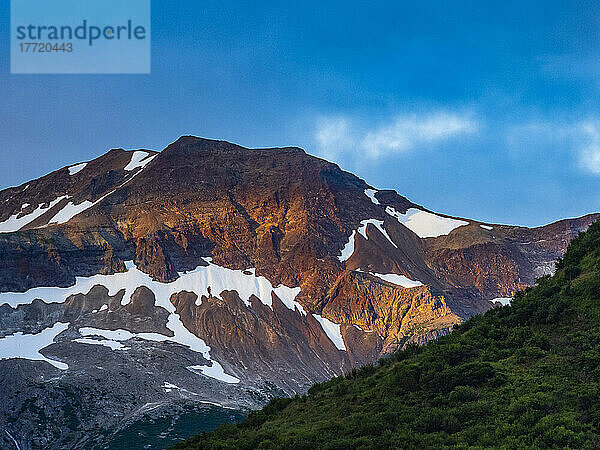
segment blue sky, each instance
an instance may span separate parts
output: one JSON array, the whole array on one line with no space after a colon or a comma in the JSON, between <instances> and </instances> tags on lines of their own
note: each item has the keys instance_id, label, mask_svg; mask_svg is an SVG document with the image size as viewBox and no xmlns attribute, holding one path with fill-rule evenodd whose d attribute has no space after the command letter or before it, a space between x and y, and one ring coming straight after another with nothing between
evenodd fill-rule
<instances>
[{"instance_id":1,"label":"blue sky","mask_svg":"<svg viewBox=\"0 0 600 450\"><path fill-rule=\"evenodd\" d=\"M9 1L0 0L0 186L16 185L70 163L90 159L114 147L161 149L185 133L228 140L250 147L295 145L334 161L378 188L393 188L413 201L436 211L493 222L537 225L600 210L600 4L594 1L492 1L294 2L258 2L152 1L152 74L144 75L9 75Z\"/></svg>"}]
</instances>

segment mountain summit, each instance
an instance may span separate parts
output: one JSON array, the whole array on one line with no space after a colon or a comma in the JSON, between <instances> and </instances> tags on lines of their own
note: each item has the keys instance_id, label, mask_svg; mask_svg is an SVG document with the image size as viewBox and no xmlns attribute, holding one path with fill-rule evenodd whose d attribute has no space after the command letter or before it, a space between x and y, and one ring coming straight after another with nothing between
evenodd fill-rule
<instances>
[{"instance_id":1,"label":"mountain summit","mask_svg":"<svg viewBox=\"0 0 600 450\"><path fill-rule=\"evenodd\" d=\"M551 272L572 238L589 226L598 215L564 220L537 229L492 224L434 213L392 191L379 191L336 165L309 155L299 148L249 149L226 142L184 136L160 152L113 150L92 161L74 164L20 186L0 191L0 358L0 374L17 381L0 385L0 393L6 400L0 410L0 424L16 442L32 442L32 448L95 447L122 437L149 417L179 417L186 414L211 415L219 423L233 419L226 411L256 409L274 396L303 393L313 384L370 363L412 343L421 343L448 333L452 327L506 299Z\"/></svg>"}]
</instances>

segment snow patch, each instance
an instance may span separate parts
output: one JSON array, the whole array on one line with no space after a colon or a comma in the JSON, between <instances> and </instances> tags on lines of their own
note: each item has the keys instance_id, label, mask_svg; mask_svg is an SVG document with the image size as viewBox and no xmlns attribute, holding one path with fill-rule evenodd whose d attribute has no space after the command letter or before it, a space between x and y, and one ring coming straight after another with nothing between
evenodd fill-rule
<instances>
[{"instance_id":1,"label":"snow patch","mask_svg":"<svg viewBox=\"0 0 600 450\"><path fill-rule=\"evenodd\" d=\"M130 161L124 168L125 171L131 171L139 167L143 168L157 155L153 155L149 157L149 153L144 151L136 151L132 153L132 157Z\"/></svg>"},{"instance_id":2,"label":"snow patch","mask_svg":"<svg viewBox=\"0 0 600 450\"><path fill-rule=\"evenodd\" d=\"M354 251L354 244L356 232L356 230L353 230L351 235L348 241L342 250L341 255L337 258L342 262L348 260L353 253Z\"/></svg>"},{"instance_id":3,"label":"snow patch","mask_svg":"<svg viewBox=\"0 0 600 450\"><path fill-rule=\"evenodd\" d=\"M62 224L67 222L77 215L97 204L102 200L129 182L142 171L140 169L132 176L115 189L114 189L93 202L86 200L76 205L72 202L68 202L65 206L48 221L48 224ZM42 208L44 204L40 204L36 210L31 213L17 219L18 213L10 217L3 222L0 222L0 233L5 233L17 231L43 214L62 200L70 198L69 194L58 198L51 202L48 207ZM130 171L139 167L143 169L156 155L149 156L149 152L137 151L133 153L131 161L124 169ZM70 174L73 175L83 169L87 163L83 163L69 167ZM30 205L25 203L21 209L22 209ZM76 172L71 170L77 168ZM24 190L30 185L27 185Z\"/></svg>"},{"instance_id":4,"label":"snow patch","mask_svg":"<svg viewBox=\"0 0 600 450\"><path fill-rule=\"evenodd\" d=\"M178 386L168 382L164 382L162 387L164 388L165 392L170 392L175 389L177 390L181 390L180 389Z\"/></svg>"},{"instance_id":5,"label":"snow patch","mask_svg":"<svg viewBox=\"0 0 600 450\"><path fill-rule=\"evenodd\" d=\"M380 205L380 202L376 199L375 195L378 191L374 189L365 189L364 193L371 201L373 203L376 205Z\"/></svg>"},{"instance_id":6,"label":"snow patch","mask_svg":"<svg viewBox=\"0 0 600 450\"><path fill-rule=\"evenodd\" d=\"M184 285L191 285L177 291L185 290L195 292L198 296L196 302L197 306L201 305L201 295L209 296L209 288L212 295L220 298L220 293L226 290L236 290L248 308L251 304L249 299L253 295L259 298L262 303L272 308L272 293L276 294L286 307L293 311L297 310L302 316L307 314L301 305L293 299L300 293L300 287L290 288L282 284L275 287L264 276L256 276L254 268L243 270L235 270L215 265L207 258L209 266L200 266L193 271L184 274L180 274L180 278L172 283L177 283L181 278Z\"/></svg>"},{"instance_id":7,"label":"snow patch","mask_svg":"<svg viewBox=\"0 0 600 450\"><path fill-rule=\"evenodd\" d=\"M498 303L502 305L502 306L509 305L511 304L512 298L495 298L491 300L489 300L493 303Z\"/></svg>"},{"instance_id":8,"label":"snow patch","mask_svg":"<svg viewBox=\"0 0 600 450\"><path fill-rule=\"evenodd\" d=\"M77 331L83 336L99 336L112 341L125 341L137 337L142 339L161 342L170 339L168 336L157 333L133 333L129 331L121 329L113 330L101 329L90 327L82 327Z\"/></svg>"},{"instance_id":9,"label":"snow patch","mask_svg":"<svg viewBox=\"0 0 600 450\"><path fill-rule=\"evenodd\" d=\"M191 366L186 367L193 372L198 371L204 375L230 384L236 384L241 381L237 378L232 376L225 373L221 365L216 361L212 360L212 366L201 365Z\"/></svg>"},{"instance_id":10,"label":"snow patch","mask_svg":"<svg viewBox=\"0 0 600 450\"><path fill-rule=\"evenodd\" d=\"M380 279L387 282L398 285L405 288L411 288L418 287L424 284L419 281L414 281L403 275L396 274L394 273L382 274L370 272L364 272L359 269L356 271L360 272L367 273Z\"/></svg>"},{"instance_id":11,"label":"snow patch","mask_svg":"<svg viewBox=\"0 0 600 450\"><path fill-rule=\"evenodd\" d=\"M21 293L12 292L0 293L0 304L6 303L14 307L23 304L29 304L36 298L42 299L47 303L62 303L71 295L79 293L88 293L93 286L100 285L105 286L109 291L109 295L114 295L122 289L126 290L122 300L123 305L128 304L135 289L140 286L146 286L155 293L155 306L163 308L169 312L167 328L174 332L174 336L170 337L156 333L132 333L126 330L104 330L86 327L79 330L83 337L100 336L110 341L125 341L134 337L154 341L171 341L187 347L196 352L202 353L205 359L212 361L213 366L199 366L195 369L204 374L228 383L240 382L237 378L225 374L218 362L210 359L210 347L202 340L185 328L170 299L173 294L185 291L197 293L199 300L202 295L209 295L209 288L212 295L218 295L225 290L236 290L246 305L250 306L249 298L254 295L272 309L272 293L275 293L288 308L303 315L307 315L300 304L294 300L300 291L300 287L292 288L282 285L275 287L264 277L255 275L255 269L251 269L245 273L241 270L233 270L218 266L210 262L208 266L200 266L194 270L186 273L180 273L178 279L170 283L164 283L152 280L150 276L139 270L131 261L125 262L126 272L104 275L99 274L88 277L76 277L75 285L66 288L56 287L37 287Z\"/></svg>"},{"instance_id":12,"label":"snow patch","mask_svg":"<svg viewBox=\"0 0 600 450\"><path fill-rule=\"evenodd\" d=\"M105 304L101 306L99 310L100 312L104 311L108 309L108 304Z\"/></svg>"},{"instance_id":13,"label":"snow patch","mask_svg":"<svg viewBox=\"0 0 600 450\"><path fill-rule=\"evenodd\" d=\"M81 163L68 167L69 173L71 176L76 174L85 168L87 164L87 162L82 162L84 163Z\"/></svg>"},{"instance_id":14,"label":"snow patch","mask_svg":"<svg viewBox=\"0 0 600 450\"><path fill-rule=\"evenodd\" d=\"M461 226L467 225L470 223L461 220L442 217L432 213L413 208L408 209L404 214L397 211L392 207L387 206L385 210L388 214L396 218L402 224L422 238L433 237L438 237L443 235L447 235L455 229Z\"/></svg>"},{"instance_id":15,"label":"snow patch","mask_svg":"<svg viewBox=\"0 0 600 450\"><path fill-rule=\"evenodd\" d=\"M95 204L100 200L93 202L86 200L76 206L73 202L68 202L61 210L50 219L49 224L62 224L67 222L73 217L89 208Z\"/></svg>"},{"instance_id":16,"label":"snow patch","mask_svg":"<svg viewBox=\"0 0 600 450\"><path fill-rule=\"evenodd\" d=\"M106 339L100 339L82 338L74 339L74 342L85 344L94 345L100 345L108 347L114 350L128 350L131 348L125 346L120 342L114 340Z\"/></svg>"},{"instance_id":17,"label":"snow patch","mask_svg":"<svg viewBox=\"0 0 600 450\"><path fill-rule=\"evenodd\" d=\"M18 218L19 213L13 215L4 221L0 223L0 233L8 233L17 231L45 213L57 204L62 200L70 197L66 195L57 198L49 203L48 207L43 207L43 203L38 206L35 210L30 213ZM21 210L27 206L24 205L30 206L26 202L21 208Z\"/></svg>"},{"instance_id":18,"label":"snow patch","mask_svg":"<svg viewBox=\"0 0 600 450\"><path fill-rule=\"evenodd\" d=\"M322 328L328 337L338 349L343 351L347 351L341 334L340 325L332 322L326 318L316 314L312 314L315 319L320 323Z\"/></svg>"},{"instance_id":19,"label":"snow patch","mask_svg":"<svg viewBox=\"0 0 600 450\"><path fill-rule=\"evenodd\" d=\"M162 342L169 341L177 343L189 348L194 351L202 354L209 359L207 355L210 349L202 340L191 333L186 329L180 321L178 314L171 314L168 319L167 328L178 332L175 336L171 337L158 333L144 332L146 333L133 333L127 330L122 329L112 330L101 329L89 327L83 327L79 329L79 333L83 336L99 336L112 341L126 341L135 338L157 342ZM179 323L180 323L185 331L180 329ZM177 319L172 319L172 316L177 316Z\"/></svg>"},{"instance_id":20,"label":"snow patch","mask_svg":"<svg viewBox=\"0 0 600 450\"><path fill-rule=\"evenodd\" d=\"M35 334L25 334L18 332L0 339L0 359L24 358L24 359L45 361L62 370L68 369L68 365L59 361L51 360L40 353L40 350L52 344L57 336L68 328L69 323L64 323L58 322L51 327L46 328L39 333Z\"/></svg>"},{"instance_id":21,"label":"snow patch","mask_svg":"<svg viewBox=\"0 0 600 450\"><path fill-rule=\"evenodd\" d=\"M341 255L337 257L342 263L351 257L354 251L355 247L355 238L357 232L361 234L364 238L368 240L368 237L366 231L368 225L371 224L375 226L387 239L395 248L398 248L386 231L383 226L384 221L376 219L368 219L361 221L358 229L353 231L349 238L348 242L347 242L342 250Z\"/></svg>"},{"instance_id":22,"label":"snow patch","mask_svg":"<svg viewBox=\"0 0 600 450\"><path fill-rule=\"evenodd\" d=\"M266 305L272 308L272 293L276 294L287 307L293 311L297 310L301 315L307 315L302 306L294 300L300 291L300 287L291 288L281 284L275 287L264 276L256 276L254 268L246 271L230 269L216 265L210 262L208 266L199 266L192 271L180 272L178 280L168 283L155 281L147 274L139 270L132 261L126 261L126 271L108 275L97 274L90 277L76 277L75 285L68 287L36 287L24 292L12 292L0 293L0 305L6 303L14 307L23 304L29 304L36 298L41 298L47 303L63 303L69 295L88 292L94 285L104 285L109 291L109 295L114 295L122 289L126 289L121 305L128 304L135 289L140 286L145 286L154 292L156 299L156 306L161 306L170 311L174 309L169 299L174 294L184 291L195 292L199 298L203 295L208 296L209 292L220 298L219 294L225 290L236 290L246 305L250 306L249 298L254 295L260 299Z\"/></svg>"},{"instance_id":23,"label":"snow patch","mask_svg":"<svg viewBox=\"0 0 600 450\"><path fill-rule=\"evenodd\" d=\"M204 358L212 362L212 366L189 366L205 375L228 383L239 383L239 379L225 373L221 365L216 361L212 360L209 353L210 347L206 345L204 341L187 330L181 321L178 314L174 313L174 307L171 307L173 311L168 319L167 328L173 331L175 335L171 337L157 333L133 333L129 331L121 329L113 330L108 330L89 327L81 327L78 332L84 336L100 336L107 340L98 342L120 342L135 338L158 342L170 341L187 347L191 350L202 354ZM123 348L124 351L129 348Z\"/></svg>"},{"instance_id":24,"label":"snow patch","mask_svg":"<svg viewBox=\"0 0 600 450\"><path fill-rule=\"evenodd\" d=\"M361 221L361 225L357 231L361 234L368 240L366 230L368 225L371 224L375 226L388 240L394 247L398 248L396 244L392 240L386 231L383 227L384 221L375 219L369 219Z\"/></svg>"},{"instance_id":25,"label":"snow patch","mask_svg":"<svg viewBox=\"0 0 600 450\"><path fill-rule=\"evenodd\" d=\"M491 226L480 224L480 227L486 230L491 230L494 228Z\"/></svg>"},{"instance_id":26,"label":"snow patch","mask_svg":"<svg viewBox=\"0 0 600 450\"><path fill-rule=\"evenodd\" d=\"M61 209L47 224L62 224L67 222L75 216L95 205L125 185L142 172L142 170L139 170L128 179L116 188L99 198L93 202L86 200L76 206L73 202L70 202ZM139 167L144 168L146 164L150 162L156 155L153 155L134 167ZM147 154L146 152L140 152Z\"/></svg>"}]
</instances>

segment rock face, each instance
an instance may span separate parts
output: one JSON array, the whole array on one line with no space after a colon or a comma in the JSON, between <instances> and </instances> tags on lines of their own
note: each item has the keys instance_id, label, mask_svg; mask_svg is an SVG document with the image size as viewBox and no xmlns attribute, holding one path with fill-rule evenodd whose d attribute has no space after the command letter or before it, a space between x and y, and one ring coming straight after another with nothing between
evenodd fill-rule
<instances>
[{"instance_id":1,"label":"rock face","mask_svg":"<svg viewBox=\"0 0 600 450\"><path fill-rule=\"evenodd\" d=\"M313 383L369 363L411 342L423 343L448 332L454 324L492 307L491 299L510 296L550 272L572 238L587 227L598 215L560 221L537 229L488 224L435 214L392 191L377 191L353 175L298 148L247 149L229 143L186 136L159 152L113 150L91 162L62 169L25 185L0 191L0 350L1 396L7 400L0 409L0 427L9 431L0 437L0 446L28 448L101 447L152 411L167 415L190 404L219 408L224 422L230 409L244 410L260 406L272 396L304 392ZM35 351L16 351L8 346L17 339L30 342ZM15 383L5 382L9 376L18 377Z\"/></svg>"}]
</instances>

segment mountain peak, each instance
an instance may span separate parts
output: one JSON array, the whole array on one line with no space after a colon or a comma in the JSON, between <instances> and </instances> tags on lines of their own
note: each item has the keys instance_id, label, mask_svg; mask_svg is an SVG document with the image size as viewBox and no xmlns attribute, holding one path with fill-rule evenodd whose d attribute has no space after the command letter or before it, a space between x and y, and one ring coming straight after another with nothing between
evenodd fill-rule
<instances>
[{"instance_id":1,"label":"mountain peak","mask_svg":"<svg viewBox=\"0 0 600 450\"><path fill-rule=\"evenodd\" d=\"M411 342L421 343L447 333L456 322L493 307L489 299L506 298L551 270L571 238L587 227L594 217L570 220L538 229L483 224L469 219L452 218L428 211L392 191L375 190L358 177L296 147L250 149L225 141L183 136L161 152L115 149L89 162L77 162L18 188L0 190L0 337L36 339L38 334L50 336L50 344L40 354L52 361L26 361L40 366L47 380L62 370L61 385L78 390L83 382L94 398L108 398L111 403L93 404L108 431L121 424L122 418L151 404L162 404L170 410L177 386L204 399L236 408L257 408L275 392L290 394L306 391L311 384L367 363ZM62 427L63 417L51 417L41 426L36 416L30 416L35 429L21 431L25 443ZM9 399L0 415L12 410L11 423L22 421L20 401L29 401L25 389L17 396L0 388L0 397ZM17 360L1 361L0 374L13 373ZM54 448L73 447L66 442L74 432L65 430ZM45 383L43 396L57 398L56 383ZM29 346L7 343L12 351ZM85 418L81 430L93 427ZM160 340L144 339L151 333ZM140 364L152 370L139 371Z\"/></svg>"},{"instance_id":2,"label":"mountain peak","mask_svg":"<svg viewBox=\"0 0 600 450\"><path fill-rule=\"evenodd\" d=\"M167 156L180 155L197 156L198 154L229 151L237 151L244 150L244 148L240 146L227 141L204 138L188 135L184 135L166 147L161 153Z\"/></svg>"},{"instance_id":3,"label":"mountain peak","mask_svg":"<svg viewBox=\"0 0 600 450\"><path fill-rule=\"evenodd\" d=\"M189 135L183 135L164 149L162 153L171 156L175 154L186 155L194 155L206 153L247 152L275 152L280 155L291 154L300 154L308 156L304 150L298 147L282 147L260 148L248 148L228 141L205 138Z\"/></svg>"}]
</instances>

